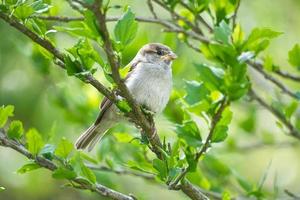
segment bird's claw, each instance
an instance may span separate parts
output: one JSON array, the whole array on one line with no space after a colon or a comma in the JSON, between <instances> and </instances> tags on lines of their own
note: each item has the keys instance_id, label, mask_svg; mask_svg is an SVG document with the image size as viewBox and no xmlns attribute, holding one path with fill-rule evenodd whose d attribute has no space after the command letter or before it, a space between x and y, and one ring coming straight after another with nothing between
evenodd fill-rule
<instances>
[{"instance_id":1,"label":"bird's claw","mask_svg":"<svg viewBox=\"0 0 300 200\"><path fill-rule=\"evenodd\" d=\"M150 117L154 116L155 112L154 112L150 110L145 106L143 106L141 107L144 114L148 116L152 116Z\"/></svg>"}]
</instances>

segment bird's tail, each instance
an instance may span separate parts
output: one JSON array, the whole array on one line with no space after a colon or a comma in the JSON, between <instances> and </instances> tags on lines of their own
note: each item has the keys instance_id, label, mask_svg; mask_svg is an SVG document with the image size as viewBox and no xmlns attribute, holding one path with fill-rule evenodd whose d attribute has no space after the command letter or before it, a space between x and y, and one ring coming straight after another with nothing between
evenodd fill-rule
<instances>
[{"instance_id":1,"label":"bird's tail","mask_svg":"<svg viewBox=\"0 0 300 200\"><path fill-rule=\"evenodd\" d=\"M106 128L100 125L94 125L94 124L88 128L85 132L80 135L75 144L75 148L78 149L84 149L88 148L88 151L91 151L97 143L105 134L108 128L106 126Z\"/></svg>"}]
</instances>

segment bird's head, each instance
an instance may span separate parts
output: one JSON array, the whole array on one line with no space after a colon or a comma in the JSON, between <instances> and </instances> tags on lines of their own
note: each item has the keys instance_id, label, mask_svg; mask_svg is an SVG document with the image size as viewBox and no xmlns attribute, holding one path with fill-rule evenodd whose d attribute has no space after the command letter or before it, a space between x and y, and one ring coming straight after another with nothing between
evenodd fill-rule
<instances>
[{"instance_id":1,"label":"bird's head","mask_svg":"<svg viewBox=\"0 0 300 200\"><path fill-rule=\"evenodd\" d=\"M170 65L172 61L173 60L177 58L177 55L168 47L162 44L158 43L150 43L143 46L138 53L138 57L145 62L161 65L161 66Z\"/></svg>"}]
</instances>

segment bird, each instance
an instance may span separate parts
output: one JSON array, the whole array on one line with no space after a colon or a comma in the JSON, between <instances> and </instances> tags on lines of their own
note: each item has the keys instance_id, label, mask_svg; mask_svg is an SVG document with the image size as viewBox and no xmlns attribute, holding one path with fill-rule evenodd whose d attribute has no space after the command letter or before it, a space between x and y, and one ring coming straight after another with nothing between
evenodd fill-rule
<instances>
[{"instance_id":1,"label":"bird","mask_svg":"<svg viewBox=\"0 0 300 200\"><path fill-rule=\"evenodd\" d=\"M166 45L159 43L150 43L143 46L129 64L130 69L124 80L129 92L139 105L145 107L149 111L156 115L162 112L168 103L172 88L173 83L172 78L172 63L178 56ZM79 150L88 148L90 152L98 142L104 136L107 131L119 122L123 120L124 116L121 116L116 105L106 97L104 97L100 105L100 112L94 123L85 131L81 134L75 143L75 148Z\"/></svg>"}]
</instances>

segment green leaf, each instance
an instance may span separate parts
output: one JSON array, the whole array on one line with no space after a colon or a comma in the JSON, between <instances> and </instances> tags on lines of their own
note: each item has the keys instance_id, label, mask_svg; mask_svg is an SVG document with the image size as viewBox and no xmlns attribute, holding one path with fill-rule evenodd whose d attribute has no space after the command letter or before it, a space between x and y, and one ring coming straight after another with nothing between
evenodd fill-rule
<instances>
[{"instance_id":1,"label":"green leaf","mask_svg":"<svg viewBox=\"0 0 300 200\"><path fill-rule=\"evenodd\" d=\"M67 158L73 149L73 144L71 142L67 141L67 140L64 136L60 141L55 151L55 155L56 155L65 159Z\"/></svg>"},{"instance_id":2,"label":"green leaf","mask_svg":"<svg viewBox=\"0 0 300 200\"><path fill-rule=\"evenodd\" d=\"M66 179L71 180L77 177L77 175L74 171L64 168L61 167L57 169L53 172L52 177L56 179Z\"/></svg>"},{"instance_id":3,"label":"green leaf","mask_svg":"<svg viewBox=\"0 0 300 200\"><path fill-rule=\"evenodd\" d=\"M34 2L31 5L34 10L35 13L39 14L44 13L49 11L49 10L52 6L49 5L43 2L45 1L42 0L38 0Z\"/></svg>"},{"instance_id":4,"label":"green leaf","mask_svg":"<svg viewBox=\"0 0 300 200\"><path fill-rule=\"evenodd\" d=\"M268 28L256 28L254 29L253 29L248 38L247 43L248 44L250 44L256 42L257 40L264 39L272 39L277 37L283 33L281 32L274 31Z\"/></svg>"},{"instance_id":5,"label":"green leaf","mask_svg":"<svg viewBox=\"0 0 300 200\"><path fill-rule=\"evenodd\" d=\"M195 64L196 66L197 71L199 72L198 74L200 78L203 82L206 87L211 90L220 90L222 85L223 79L222 81L223 74L224 72L220 69L215 68L204 64Z\"/></svg>"},{"instance_id":6,"label":"green leaf","mask_svg":"<svg viewBox=\"0 0 300 200\"><path fill-rule=\"evenodd\" d=\"M29 163L24 165L20 168L17 170L18 175L19 174L23 174L26 173L30 171L34 171L33 170L41 168L42 167L37 164L33 162L34 163Z\"/></svg>"},{"instance_id":7,"label":"green leaf","mask_svg":"<svg viewBox=\"0 0 300 200\"><path fill-rule=\"evenodd\" d=\"M4 187L0 186L0 192L4 191L6 189Z\"/></svg>"},{"instance_id":8,"label":"green leaf","mask_svg":"<svg viewBox=\"0 0 300 200\"><path fill-rule=\"evenodd\" d=\"M93 13L94 12L92 12L88 10L87 9L84 13L84 21L87 26L86 28L90 31L89 32L95 37L93 38L98 38L99 36L99 31L100 31L96 24L97 24L95 17Z\"/></svg>"},{"instance_id":9,"label":"green leaf","mask_svg":"<svg viewBox=\"0 0 300 200\"><path fill-rule=\"evenodd\" d=\"M228 106L227 108L225 108L222 114L221 118L217 124L214 131L212 139L212 143L213 141L215 143L224 141L227 137L228 126L230 123L232 119L232 113L229 108Z\"/></svg>"},{"instance_id":10,"label":"green leaf","mask_svg":"<svg viewBox=\"0 0 300 200\"><path fill-rule=\"evenodd\" d=\"M233 173L239 184L246 192L250 192L252 189L252 184L250 183L245 179L238 174L237 173Z\"/></svg>"},{"instance_id":11,"label":"green leaf","mask_svg":"<svg viewBox=\"0 0 300 200\"><path fill-rule=\"evenodd\" d=\"M138 23L135 21L135 17L134 13L132 13L130 8L128 8L126 12L118 21L114 29L114 32L116 40L121 42L121 43L124 47L130 43L135 37L137 32L138 27Z\"/></svg>"},{"instance_id":12,"label":"green leaf","mask_svg":"<svg viewBox=\"0 0 300 200\"><path fill-rule=\"evenodd\" d=\"M64 59L67 71L67 74L70 76L72 76L83 71L80 64L77 60L72 60L72 59L69 55L65 55Z\"/></svg>"},{"instance_id":13,"label":"green leaf","mask_svg":"<svg viewBox=\"0 0 300 200\"><path fill-rule=\"evenodd\" d=\"M224 191L222 194L222 200L231 200L232 199L229 191Z\"/></svg>"},{"instance_id":14,"label":"green leaf","mask_svg":"<svg viewBox=\"0 0 300 200\"><path fill-rule=\"evenodd\" d=\"M196 81L185 81L186 85L186 90L187 94L184 98L188 104L192 105L197 103L201 101L206 98L206 97L209 93L209 92L206 87L205 87L203 83L200 83Z\"/></svg>"},{"instance_id":15,"label":"green leaf","mask_svg":"<svg viewBox=\"0 0 300 200\"><path fill-rule=\"evenodd\" d=\"M14 108L14 106L10 105L4 106L4 105L0 107L0 128L1 128L6 124L8 117L9 117L13 116Z\"/></svg>"},{"instance_id":16,"label":"green leaf","mask_svg":"<svg viewBox=\"0 0 300 200\"><path fill-rule=\"evenodd\" d=\"M253 29L253 30L250 34L244 45L245 50L248 50L253 51L257 54L261 51L267 48L268 44L269 46L270 39L277 37L283 33L281 32L277 32L272 30L268 28L260 28L262 29L257 28L255 29Z\"/></svg>"},{"instance_id":17,"label":"green leaf","mask_svg":"<svg viewBox=\"0 0 300 200\"><path fill-rule=\"evenodd\" d=\"M198 130L197 124L193 121L189 120L191 121L186 121L181 125L176 125L176 130L175 130L178 135L178 137L183 139L189 146L198 147L202 145L202 140L199 129Z\"/></svg>"},{"instance_id":18,"label":"green leaf","mask_svg":"<svg viewBox=\"0 0 300 200\"><path fill-rule=\"evenodd\" d=\"M82 152L81 151L81 155L82 159L83 159L89 162L94 164L98 164L98 161L97 160Z\"/></svg>"},{"instance_id":19,"label":"green leaf","mask_svg":"<svg viewBox=\"0 0 300 200\"><path fill-rule=\"evenodd\" d=\"M41 149L40 154L47 159L52 160L54 156L53 155L56 147L54 145L50 144L47 144Z\"/></svg>"},{"instance_id":20,"label":"green leaf","mask_svg":"<svg viewBox=\"0 0 300 200\"><path fill-rule=\"evenodd\" d=\"M215 157L211 155L206 155L202 161L206 168L209 172L215 175L220 176L220 179L225 177L231 175L231 171L229 167L223 162Z\"/></svg>"},{"instance_id":21,"label":"green leaf","mask_svg":"<svg viewBox=\"0 0 300 200\"><path fill-rule=\"evenodd\" d=\"M214 32L214 36L216 40L224 43L225 44L229 44L230 42L230 40L231 30L227 23L224 21L223 21L218 25L220 26L215 27Z\"/></svg>"},{"instance_id":22,"label":"green leaf","mask_svg":"<svg viewBox=\"0 0 300 200\"><path fill-rule=\"evenodd\" d=\"M87 167L85 166L83 162L80 163L81 167L82 175L87 178L87 179L93 183L96 183L96 177L93 171Z\"/></svg>"},{"instance_id":23,"label":"green leaf","mask_svg":"<svg viewBox=\"0 0 300 200\"><path fill-rule=\"evenodd\" d=\"M8 138L13 139L20 139L22 136L24 131L22 122L18 120L14 120L16 121L12 121L7 132Z\"/></svg>"},{"instance_id":24,"label":"green leaf","mask_svg":"<svg viewBox=\"0 0 300 200\"><path fill-rule=\"evenodd\" d=\"M131 111L131 108L126 100L122 100L118 101L116 105L117 105L117 106L122 112L127 113Z\"/></svg>"},{"instance_id":25,"label":"green leaf","mask_svg":"<svg viewBox=\"0 0 300 200\"><path fill-rule=\"evenodd\" d=\"M30 153L34 154L32 155L37 155L40 151L42 148L44 143L42 138L41 136L36 129L31 129L26 133L26 137L27 147Z\"/></svg>"},{"instance_id":26,"label":"green leaf","mask_svg":"<svg viewBox=\"0 0 300 200\"><path fill-rule=\"evenodd\" d=\"M228 133L227 135L228 128L227 126L221 125L217 125L215 129L212 137L212 141L210 142L215 143L216 143L224 141L227 137Z\"/></svg>"},{"instance_id":27,"label":"green leaf","mask_svg":"<svg viewBox=\"0 0 300 200\"><path fill-rule=\"evenodd\" d=\"M298 103L295 101L293 101L290 105L285 108L285 114L286 118L290 119L297 109L298 107Z\"/></svg>"},{"instance_id":28,"label":"green leaf","mask_svg":"<svg viewBox=\"0 0 300 200\"><path fill-rule=\"evenodd\" d=\"M155 158L153 161L153 168L157 170L159 177L161 180L165 180L167 177L168 173L167 169L166 164L165 162L159 159Z\"/></svg>"},{"instance_id":29,"label":"green leaf","mask_svg":"<svg viewBox=\"0 0 300 200\"><path fill-rule=\"evenodd\" d=\"M297 44L292 48L293 49L289 51L288 56L289 59L288 60L291 65L295 67L299 70L300 70L300 48L299 44Z\"/></svg>"},{"instance_id":30,"label":"green leaf","mask_svg":"<svg viewBox=\"0 0 300 200\"><path fill-rule=\"evenodd\" d=\"M70 161L75 172L80 175L86 178L88 178L86 179L92 183L95 183L96 181L96 177L94 173L88 168L87 168L83 162L81 152L76 152L75 154Z\"/></svg>"},{"instance_id":31,"label":"green leaf","mask_svg":"<svg viewBox=\"0 0 300 200\"><path fill-rule=\"evenodd\" d=\"M191 172L195 172L197 168L197 161L195 159L195 152L188 146L184 151L186 160L188 163L188 171Z\"/></svg>"},{"instance_id":32,"label":"green leaf","mask_svg":"<svg viewBox=\"0 0 300 200\"><path fill-rule=\"evenodd\" d=\"M27 3L20 5L16 7L14 14L16 17L23 20L27 18L33 14L34 13L34 9Z\"/></svg>"},{"instance_id":33,"label":"green leaf","mask_svg":"<svg viewBox=\"0 0 300 200\"><path fill-rule=\"evenodd\" d=\"M241 46L243 42L245 37L245 33L243 32L241 27L240 24L237 24L234 29L232 35L232 39L233 43L236 47L240 47Z\"/></svg>"}]
</instances>

